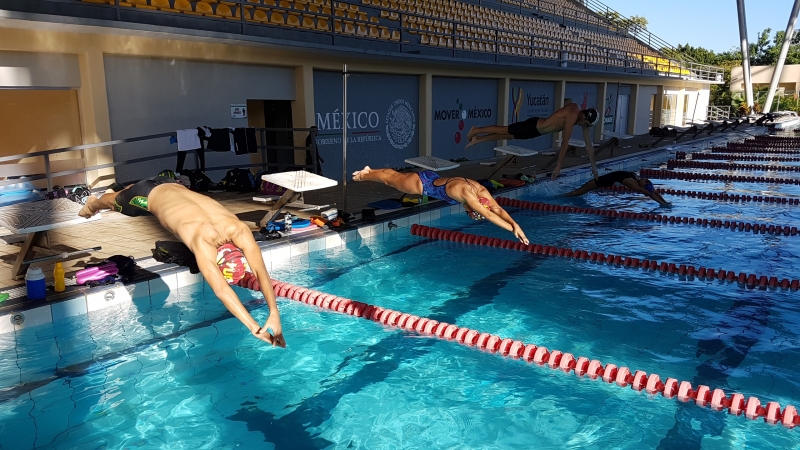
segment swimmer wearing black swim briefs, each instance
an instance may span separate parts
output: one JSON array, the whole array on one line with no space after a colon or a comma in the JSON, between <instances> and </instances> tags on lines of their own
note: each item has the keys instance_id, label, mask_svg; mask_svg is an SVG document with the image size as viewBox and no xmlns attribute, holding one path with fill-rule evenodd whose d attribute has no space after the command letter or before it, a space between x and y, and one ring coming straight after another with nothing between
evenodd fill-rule
<instances>
[{"instance_id":1,"label":"swimmer wearing black swim briefs","mask_svg":"<svg viewBox=\"0 0 800 450\"><path fill-rule=\"evenodd\" d=\"M148 201L148 197L151 191L157 186L169 183L179 183L176 179L163 176L158 176L142 180L127 188L119 192L114 201L114 209L119 212L125 215L134 217L142 215L149 214Z\"/></svg>"},{"instance_id":2,"label":"swimmer wearing black swim briefs","mask_svg":"<svg viewBox=\"0 0 800 450\"><path fill-rule=\"evenodd\" d=\"M516 139L522 140L527 139L532 139L542 135L538 128L539 117L532 117L524 121L512 123L513 124L508 125L508 133Z\"/></svg>"}]
</instances>

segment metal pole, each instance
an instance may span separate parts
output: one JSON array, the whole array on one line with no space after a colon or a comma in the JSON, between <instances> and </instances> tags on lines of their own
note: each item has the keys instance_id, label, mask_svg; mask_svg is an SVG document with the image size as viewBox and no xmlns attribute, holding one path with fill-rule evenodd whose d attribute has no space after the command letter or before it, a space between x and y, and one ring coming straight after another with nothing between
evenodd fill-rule
<instances>
[{"instance_id":1,"label":"metal pole","mask_svg":"<svg viewBox=\"0 0 800 450\"><path fill-rule=\"evenodd\" d=\"M692 124L694 124L695 120L696 110L699 102L700 92L699 90L697 93L697 97L695 105L693 112L692 120Z\"/></svg>"},{"instance_id":2,"label":"metal pole","mask_svg":"<svg viewBox=\"0 0 800 450\"><path fill-rule=\"evenodd\" d=\"M343 211L347 212L347 160L346 156L347 152L347 80L348 76L346 63L343 66L343 104L342 147L343 154L342 157L343 166L342 170L343 178L342 182L343 190Z\"/></svg>"},{"instance_id":3,"label":"metal pole","mask_svg":"<svg viewBox=\"0 0 800 450\"><path fill-rule=\"evenodd\" d=\"M743 63L743 74L745 86L746 103L749 108L754 107L749 56L749 50L747 37L746 18L744 0L737 0L737 7L739 27L740 40Z\"/></svg>"},{"instance_id":4,"label":"metal pole","mask_svg":"<svg viewBox=\"0 0 800 450\"><path fill-rule=\"evenodd\" d=\"M784 39L778 59L777 63L774 69L763 111L765 113L770 112L775 91L779 81L791 41L794 33L794 29L797 18L800 11L800 0L795 0L793 8L788 21Z\"/></svg>"}]
</instances>

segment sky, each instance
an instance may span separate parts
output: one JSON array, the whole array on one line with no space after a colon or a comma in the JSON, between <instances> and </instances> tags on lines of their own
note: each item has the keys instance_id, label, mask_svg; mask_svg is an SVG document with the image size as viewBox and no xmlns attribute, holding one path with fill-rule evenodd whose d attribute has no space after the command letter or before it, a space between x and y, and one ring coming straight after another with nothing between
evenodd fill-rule
<instances>
[{"instance_id":1,"label":"sky","mask_svg":"<svg viewBox=\"0 0 800 450\"><path fill-rule=\"evenodd\" d=\"M687 43L695 47L703 47L719 53L740 46L736 0L602 0L605 5L627 17L635 15L648 19L647 30L673 46ZM754 42L758 34L766 28L772 28L771 37L779 30L785 31L794 0L746 0L745 5L748 41ZM799 20L796 27L800 26Z\"/></svg>"}]
</instances>

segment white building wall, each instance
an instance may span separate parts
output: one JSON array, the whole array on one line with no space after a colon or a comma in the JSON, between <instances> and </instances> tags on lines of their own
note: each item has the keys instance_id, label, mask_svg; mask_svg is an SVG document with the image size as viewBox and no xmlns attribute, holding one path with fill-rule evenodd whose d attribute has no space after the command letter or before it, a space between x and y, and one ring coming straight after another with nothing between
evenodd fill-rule
<instances>
[{"instance_id":1,"label":"white building wall","mask_svg":"<svg viewBox=\"0 0 800 450\"><path fill-rule=\"evenodd\" d=\"M652 96L657 94L657 86L640 85L637 98L636 105L633 106L636 108L636 118L634 128L634 133L635 135L648 133L650 129L651 111L650 109Z\"/></svg>"}]
</instances>

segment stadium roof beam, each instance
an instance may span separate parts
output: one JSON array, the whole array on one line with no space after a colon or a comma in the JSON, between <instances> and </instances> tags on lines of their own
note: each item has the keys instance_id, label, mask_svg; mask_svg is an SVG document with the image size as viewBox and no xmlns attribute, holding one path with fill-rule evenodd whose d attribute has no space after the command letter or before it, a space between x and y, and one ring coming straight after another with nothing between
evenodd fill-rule
<instances>
[{"instance_id":1,"label":"stadium roof beam","mask_svg":"<svg viewBox=\"0 0 800 450\"><path fill-rule=\"evenodd\" d=\"M752 109L754 105L750 66L748 42L747 37L746 17L744 0L737 0L737 6L739 30L743 63L743 74L745 86L746 102L748 107Z\"/></svg>"},{"instance_id":2,"label":"stadium roof beam","mask_svg":"<svg viewBox=\"0 0 800 450\"><path fill-rule=\"evenodd\" d=\"M777 85L780 78L787 54L793 37L795 24L800 10L800 0L795 0L787 25L784 38L777 62L773 72L768 92L763 109L764 114L770 112Z\"/></svg>"}]
</instances>

